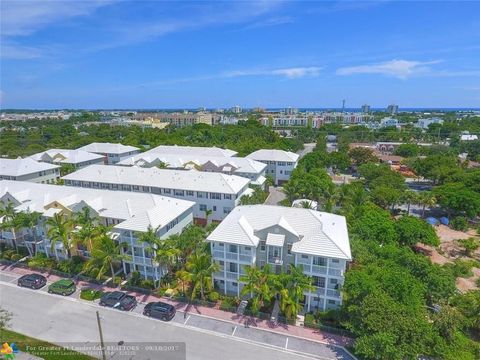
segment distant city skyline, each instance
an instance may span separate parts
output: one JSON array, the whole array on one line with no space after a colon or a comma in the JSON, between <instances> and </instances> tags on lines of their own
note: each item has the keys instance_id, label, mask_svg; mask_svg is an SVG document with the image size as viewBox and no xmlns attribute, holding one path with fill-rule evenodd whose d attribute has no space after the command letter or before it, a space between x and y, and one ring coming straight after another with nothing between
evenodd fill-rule
<instances>
[{"instance_id":1,"label":"distant city skyline","mask_svg":"<svg viewBox=\"0 0 480 360\"><path fill-rule=\"evenodd\" d=\"M161 109L229 108L239 104L243 108L307 108L340 109L345 98L345 109L359 109L366 103L373 109L383 108L396 103L402 109L480 108L480 2L406 2L384 1L359 2L347 1L325 2L262 1L254 2L180 2L93 0L88 2L3 0L1 4L1 78L0 101L2 109Z\"/></svg>"}]
</instances>

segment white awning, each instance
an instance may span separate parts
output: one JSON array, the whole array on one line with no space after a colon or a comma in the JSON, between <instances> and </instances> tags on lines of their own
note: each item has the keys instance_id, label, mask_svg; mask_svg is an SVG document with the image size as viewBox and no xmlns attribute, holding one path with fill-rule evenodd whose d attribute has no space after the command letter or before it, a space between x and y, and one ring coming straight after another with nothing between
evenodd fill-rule
<instances>
[{"instance_id":1,"label":"white awning","mask_svg":"<svg viewBox=\"0 0 480 360\"><path fill-rule=\"evenodd\" d=\"M284 244L285 236L282 234L276 234L268 233L266 241L266 245L282 247Z\"/></svg>"}]
</instances>

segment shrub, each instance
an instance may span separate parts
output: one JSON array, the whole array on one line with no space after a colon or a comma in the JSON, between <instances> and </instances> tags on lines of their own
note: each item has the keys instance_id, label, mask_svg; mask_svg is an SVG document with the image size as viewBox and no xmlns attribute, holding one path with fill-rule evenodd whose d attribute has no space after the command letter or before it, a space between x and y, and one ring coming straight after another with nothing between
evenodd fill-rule
<instances>
[{"instance_id":1,"label":"shrub","mask_svg":"<svg viewBox=\"0 0 480 360\"><path fill-rule=\"evenodd\" d=\"M154 289L155 287L153 280L149 279L144 279L143 281L142 279L139 285L139 286L146 289Z\"/></svg>"},{"instance_id":2,"label":"shrub","mask_svg":"<svg viewBox=\"0 0 480 360\"><path fill-rule=\"evenodd\" d=\"M221 310L231 311L235 311L238 306L239 302L239 301L237 298L228 296L225 296L222 301L220 307Z\"/></svg>"},{"instance_id":3,"label":"shrub","mask_svg":"<svg viewBox=\"0 0 480 360\"><path fill-rule=\"evenodd\" d=\"M310 325L314 325L315 323L315 319L313 314L311 313L307 313L305 316L304 323L306 326Z\"/></svg>"},{"instance_id":4,"label":"shrub","mask_svg":"<svg viewBox=\"0 0 480 360\"><path fill-rule=\"evenodd\" d=\"M453 229L455 230L462 231L466 231L468 228L468 223L466 218L464 217L459 216L454 218L453 218L450 224Z\"/></svg>"},{"instance_id":5,"label":"shrub","mask_svg":"<svg viewBox=\"0 0 480 360\"><path fill-rule=\"evenodd\" d=\"M447 264L446 266L450 268L452 272L455 277L462 277L466 278L472 276L472 267L475 266L476 262L468 260L462 260L456 259L458 260L455 260L454 264Z\"/></svg>"},{"instance_id":6,"label":"shrub","mask_svg":"<svg viewBox=\"0 0 480 360\"><path fill-rule=\"evenodd\" d=\"M11 249L9 249L2 252L2 258L9 260L11 260L11 258L14 254L15 256L15 250Z\"/></svg>"},{"instance_id":7,"label":"shrub","mask_svg":"<svg viewBox=\"0 0 480 360\"><path fill-rule=\"evenodd\" d=\"M211 302L217 302L219 300L220 296L218 292L214 291L213 291L208 294L208 300Z\"/></svg>"},{"instance_id":8,"label":"shrub","mask_svg":"<svg viewBox=\"0 0 480 360\"><path fill-rule=\"evenodd\" d=\"M70 274L76 274L80 273L83 269L84 263L85 262L81 257L77 256L72 256L72 258L70 259L60 261L57 266L57 269L63 272Z\"/></svg>"},{"instance_id":9,"label":"shrub","mask_svg":"<svg viewBox=\"0 0 480 360\"><path fill-rule=\"evenodd\" d=\"M37 267L50 269L54 269L56 266L56 262L55 260L51 258L47 258L45 254L41 253L40 253L32 257L28 262L28 266L31 267Z\"/></svg>"},{"instance_id":10,"label":"shrub","mask_svg":"<svg viewBox=\"0 0 480 360\"><path fill-rule=\"evenodd\" d=\"M102 291L89 288L85 289L82 289L80 294L80 298L85 300L92 301L93 301L100 298L103 294L103 292Z\"/></svg>"},{"instance_id":11,"label":"shrub","mask_svg":"<svg viewBox=\"0 0 480 360\"><path fill-rule=\"evenodd\" d=\"M23 255L15 253L12 256L11 254L10 260L13 261L17 261L23 258Z\"/></svg>"}]
</instances>

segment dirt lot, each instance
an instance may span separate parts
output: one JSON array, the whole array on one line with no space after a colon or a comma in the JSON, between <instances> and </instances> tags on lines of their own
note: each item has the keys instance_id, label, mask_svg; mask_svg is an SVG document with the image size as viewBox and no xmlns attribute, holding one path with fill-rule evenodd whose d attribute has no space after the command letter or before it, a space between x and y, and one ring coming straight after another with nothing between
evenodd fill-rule
<instances>
[{"instance_id":1,"label":"dirt lot","mask_svg":"<svg viewBox=\"0 0 480 360\"><path fill-rule=\"evenodd\" d=\"M459 244L457 240L473 237L479 238L475 230L471 230L464 232L453 230L444 225L440 225L435 228L440 240L440 245L438 249L423 245L427 250L431 251L430 258L432 262L439 264L453 263L454 259L463 259L467 260L471 258L466 257L461 246ZM478 289L476 282L479 277L480 279L480 268L474 267L472 270L473 276L469 278L457 278L456 283L458 289L463 292L471 290ZM473 256L474 259L480 259L480 249L477 249Z\"/></svg>"}]
</instances>

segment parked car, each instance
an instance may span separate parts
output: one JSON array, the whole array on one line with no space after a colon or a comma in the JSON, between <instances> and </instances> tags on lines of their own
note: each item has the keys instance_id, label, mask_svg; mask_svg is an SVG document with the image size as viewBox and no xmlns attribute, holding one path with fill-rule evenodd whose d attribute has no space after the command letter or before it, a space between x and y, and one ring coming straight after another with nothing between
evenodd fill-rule
<instances>
[{"instance_id":1,"label":"parked car","mask_svg":"<svg viewBox=\"0 0 480 360\"><path fill-rule=\"evenodd\" d=\"M65 296L70 295L76 291L76 287L75 282L69 279L62 279L54 283L49 286L48 291L50 293L59 294Z\"/></svg>"},{"instance_id":2,"label":"parked car","mask_svg":"<svg viewBox=\"0 0 480 360\"><path fill-rule=\"evenodd\" d=\"M39 289L46 285L47 280L44 276L37 274L28 274L19 278L17 282L18 286L27 287L34 289Z\"/></svg>"},{"instance_id":3,"label":"parked car","mask_svg":"<svg viewBox=\"0 0 480 360\"><path fill-rule=\"evenodd\" d=\"M149 302L145 307L143 313L146 316L155 318L160 319L165 321L169 321L175 316L176 312L175 307L169 304L162 302Z\"/></svg>"},{"instance_id":4,"label":"parked car","mask_svg":"<svg viewBox=\"0 0 480 360\"><path fill-rule=\"evenodd\" d=\"M114 291L112 292L108 292L103 295L100 300L100 305L108 307L116 308L127 311L132 310L137 304L136 298L123 292L119 291Z\"/></svg>"}]
</instances>

